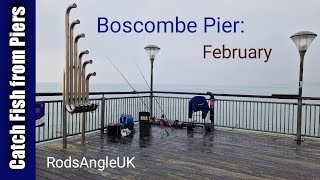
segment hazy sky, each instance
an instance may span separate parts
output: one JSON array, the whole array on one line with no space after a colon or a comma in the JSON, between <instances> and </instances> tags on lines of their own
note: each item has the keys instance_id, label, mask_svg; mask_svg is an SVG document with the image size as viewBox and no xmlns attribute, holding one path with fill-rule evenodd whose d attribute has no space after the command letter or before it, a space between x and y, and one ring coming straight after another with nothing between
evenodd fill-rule
<instances>
[{"instance_id":1,"label":"hazy sky","mask_svg":"<svg viewBox=\"0 0 320 180\"><path fill-rule=\"evenodd\" d=\"M36 35L37 51L37 82L61 82L64 65L64 13L67 6L73 2L77 3L78 8L72 10L70 21L78 19L82 22L75 27L75 34L86 33L86 38L79 41L79 51L88 49L91 54L83 56L83 60L92 59L95 63L88 65L87 72L95 71L98 75L92 79L92 83L125 83L121 76L106 59L107 56L114 62L131 83L144 83L142 78L136 66L138 64L149 81L150 62L144 49L145 45L154 44L162 48L155 59L154 80L156 84L210 84L235 85L240 84L249 85L254 84L267 86L277 84L298 84L299 64L299 57L297 49L289 37L298 31L307 30L320 35L320 0L259 0L255 1L249 0L228 0L222 1L204 0L200 1L182 0L118 0L110 1L106 0L72 1L38 0L36 16L37 20ZM200 26L204 17L217 17L228 20L242 20L246 23L240 26L246 33L232 33L226 34L211 32L206 34L201 32L201 27L196 34L184 33L180 34L160 33L142 34L132 33L97 33L97 20L99 16L121 21L127 20L134 21L139 20L143 21L172 20L177 16L184 21L196 21ZM269 62L265 63L261 60L203 60L203 44L211 44L220 48L222 44L230 47L239 48L273 48ZM304 83L320 83L320 37L317 37L309 49L305 57Z\"/></svg>"}]
</instances>

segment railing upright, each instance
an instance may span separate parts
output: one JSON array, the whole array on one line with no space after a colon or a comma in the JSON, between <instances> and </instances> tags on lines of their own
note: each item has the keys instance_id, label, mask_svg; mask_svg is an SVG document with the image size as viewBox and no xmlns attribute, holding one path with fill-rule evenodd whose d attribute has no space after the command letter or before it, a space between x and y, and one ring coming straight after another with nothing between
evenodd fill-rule
<instances>
[{"instance_id":1,"label":"railing upright","mask_svg":"<svg viewBox=\"0 0 320 180\"><path fill-rule=\"evenodd\" d=\"M213 93L209 92L206 94L210 95L210 102L209 100L210 104L210 111L209 112L210 114L211 128L214 129L214 97Z\"/></svg>"},{"instance_id":2,"label":"railing upright","mask_svg":"<svg viewBox=\"0 0 320 180\"><path fill-rule=\"evenodd\" d=\"M105 99L104 94L101 99L101 114L100 118L101 120L100 127L100 131L102 135L104 132L104 128L105 114Z\"/></svg>"}]
</instances>

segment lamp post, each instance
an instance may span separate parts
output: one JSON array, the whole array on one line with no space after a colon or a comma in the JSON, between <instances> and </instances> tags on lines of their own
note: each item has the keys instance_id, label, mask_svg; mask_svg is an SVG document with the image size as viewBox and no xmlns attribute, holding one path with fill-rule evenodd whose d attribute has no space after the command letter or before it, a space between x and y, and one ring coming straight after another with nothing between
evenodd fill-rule
<instances>
[{"instance_id":1,"label":"lamp post","mask_svg":"<svg viewBox=\"0 0 320 180\"><path fill-rule=\"evenodd\" d=\"M299 88L298 101L297 120L297 142L300 143L301 141L301 128L302 108L302 97L303 77L303 71L304 57L307 50L310 45L317 35L315 33L307 31L302 31L295 34L290 37L292 39L296 46L299 52L300 56L300 63L299 82Z\"/></svg>"},{"instance_id":2,"label":"lamp post","mask_svg":"<svg viewBox=\"0 0 320 180\"><path fill-rule=\"evenodd\" d=\"M153 45L149 45L144 48L148 54L150 59L151 65L151 74L150 91L151 91L150 94L150 117L153 118L153 65L155 58L156 55L160 49L158 46Z\"/></svg>"}]
</instances>

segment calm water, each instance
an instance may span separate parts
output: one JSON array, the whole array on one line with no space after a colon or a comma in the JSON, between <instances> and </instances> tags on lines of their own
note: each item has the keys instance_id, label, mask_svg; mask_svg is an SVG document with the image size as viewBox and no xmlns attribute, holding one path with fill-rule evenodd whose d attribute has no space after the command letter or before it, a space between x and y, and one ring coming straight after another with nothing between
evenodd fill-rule
<instances>
[{"instance_id":1,"label":"calm water","mask_svg":"<svg viewBox=\"0 0 320 180\"><path fill-rule=\"evenodd\" d=\"M272 85L268 86L250 85L231 85L233 86L227 85L184 85L172 84L168 85L162 84L158 85L154 85L154 90L161 91L171 91L194 92L206 92L210 91L214 93L245 94L263 95L280 94L298 94L298 87L287 85ZM90 92L99 92L106 91L104 92L115 91L132 91L128 84L90 84ZM38 92L61 92L62 87L60 83L37 83L36 90ZM303 91L303 95L306 96L320 97L320 83L318 84L304 84ZM148 87L144 84L131 84L137 91L148 91Z\"/></svg>"}]
</instances>

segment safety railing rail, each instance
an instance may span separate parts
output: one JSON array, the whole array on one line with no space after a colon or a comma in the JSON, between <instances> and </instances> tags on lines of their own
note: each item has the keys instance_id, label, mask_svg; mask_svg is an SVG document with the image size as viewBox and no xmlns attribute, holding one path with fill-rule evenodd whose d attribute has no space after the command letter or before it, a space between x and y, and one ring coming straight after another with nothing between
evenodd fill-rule
<instances>
[{"instance_id":1,"label":"safety railing rail","mask_svg":"<svg viewBox=\"0 0 320 180\"><path fill-rule=\"evenodd\" d=\"M166 118L186 122L212 123L208 115L203 121L199 112L195 113L190 119L188 116L188 101L195 95L204 96L209 100L213 96L215 101L214 106L214 120L213 122L215 126L250 130L293 135L297 133L297 95L288 95L276 94L269 96L230 94L223 94L188 92L154 91L153 102L154 112L154 116L159 117L164 114ZM150 95L150 91L131 92L90 92L90 101L99 104L97 111L86 113L86 118L85 131L88 132L101 129L109 123L118 122L121 114L131 114L137 121L139 112L149 110L144 104L149 104ZM62 137L62 113L63 108L61 99L62 93L37 93L36 96L42 98L36 102L45 104L44 125L36 128L36 142L42 142ZM320 98L314 97L303 97L304 102L302 107L301 132L303 136L315 137L320 138ZM70 136L80 134L82 125L81 114L67 114L67 135Z\"/></svg>"}]
</instances>

